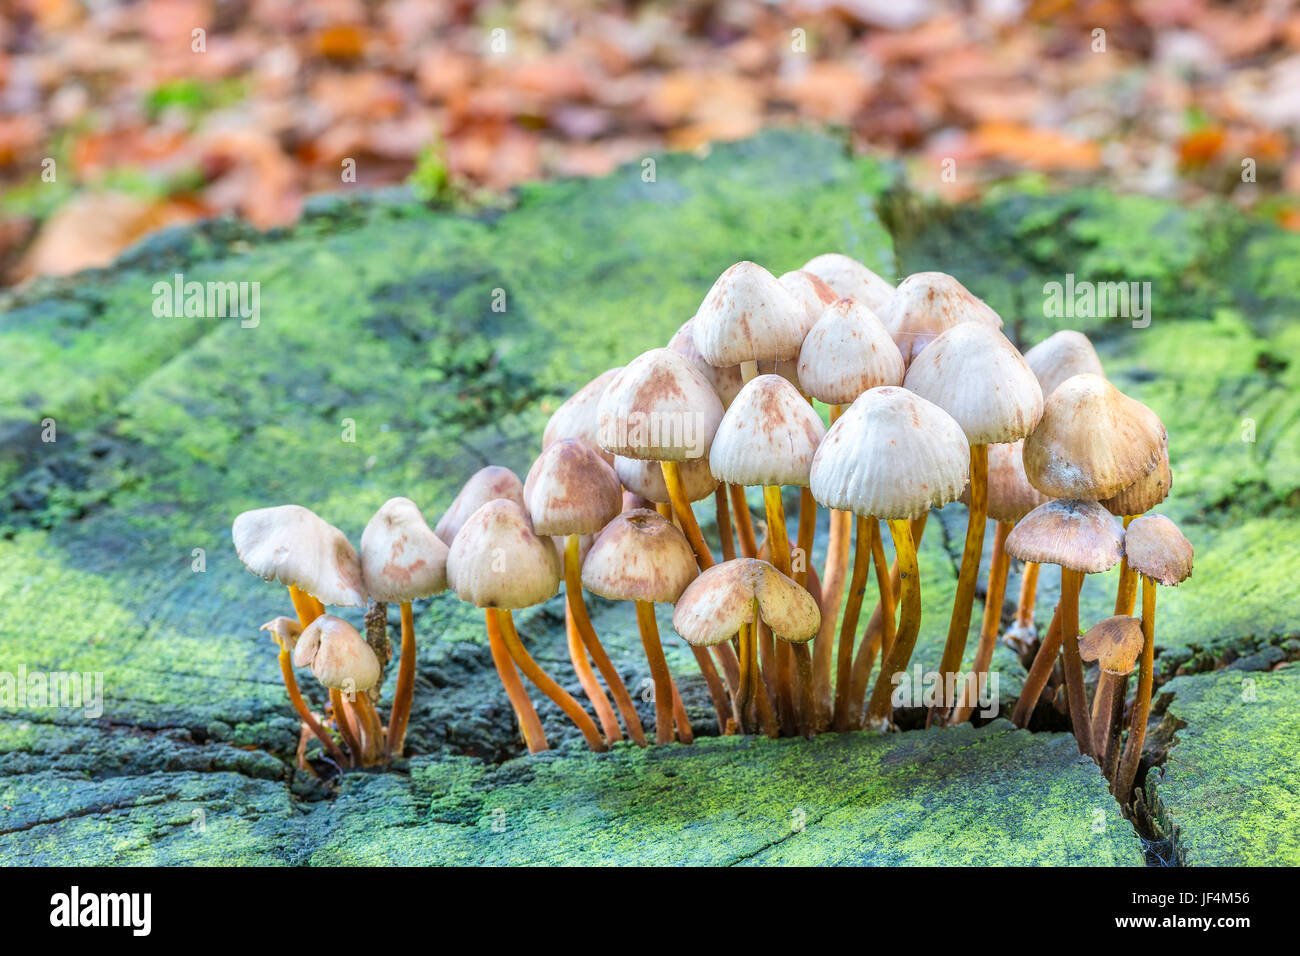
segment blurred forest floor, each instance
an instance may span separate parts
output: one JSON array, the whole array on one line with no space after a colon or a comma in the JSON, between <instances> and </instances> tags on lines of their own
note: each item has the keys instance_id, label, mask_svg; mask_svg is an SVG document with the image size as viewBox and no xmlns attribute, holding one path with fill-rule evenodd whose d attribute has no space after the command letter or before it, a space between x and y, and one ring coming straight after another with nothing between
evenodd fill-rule
<instances>
[{"instance_id":1,"label":"blurred forest floor","mask_svg":"<svg viewBox=\"0 0 1300 956\"><path fill-rule=\"evenodd\" d=\"M664 148L693 149L748 136L764 126L800 123L842 128L856 149L899 156L919 189L962 200L1009 176L1036 176L1180 198L1217 192L1264 211L1289 229L1300 229L1300 6L1297 0L1217 3L1201 0L809 0L765 3L718 0L604 3L570 0L487 3L440 0L0 0L0 278L4 283L102 265L149 230L205 216L235 214L265 228L294 221L309 193L411 181L426 199L498 191L538 177L600 174Z\"/></svg>"}]
</instances>

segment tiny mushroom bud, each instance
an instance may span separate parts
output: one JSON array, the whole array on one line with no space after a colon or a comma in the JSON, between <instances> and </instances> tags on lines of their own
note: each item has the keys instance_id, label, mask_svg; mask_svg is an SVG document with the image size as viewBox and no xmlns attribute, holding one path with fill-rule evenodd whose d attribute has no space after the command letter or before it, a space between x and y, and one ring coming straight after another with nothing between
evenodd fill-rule
<instances>
[{"instance_id":1,"label":"tiny mushroom bud","mask_svg":"<svg viewBox=\"0 0 1300 956\"><path fill-rule=\"evenodd\" d=\"M279 616L261 625L260 630L269 631L274 640L282 646L292 651L295 647L302 633L302 626L296 619L283 616Z\"/></svg>"},{"instance_id":2,"label":"tiny mushroom bud","mask_svg":"<svg viewBox=\"0 0 1300 956\"><path fill-rule=\"evenodd\" d=\"M585 385L559 407L551 416L543 432L543 450L559 439L576 438L586 442L612 465L611 456L601 448L598 442L597 408L606 388L622 368L621 366L606 371Z\"/></svg>"},{"instance_id":3,"label":"tiny mushroom bud","mask_svg":"<svg viewBox=\"0 0 1300 956\"><path fill-rule=\"evenodd\" d=\"M384 734L368 692L376 686L381 674L381 666L372 648L348 622L328 614L318 617L304 630L292 656L295 666L309 666L320 683L328 689L341 734L352 752L364 764L374 763L383 745ZM359 727L360 739L356 739L348 726L347 711L355 715Z\"/></svg>"},{"instance_id":4,"label":"tiny mushroom bud","mask_svg":"<svg viewBox=\"0 0 1300 956\"><path fill-rule=\"evenodd\" d=\"M812 258L803 266L803 270L818 276L834 291L837 297L851 297L883 317L888 308L895 290L892 284L861 263L848 256L836 253L827 253Z\"/></svg>"},{"instance_id":5,"label":"tiny mushroom bud","mask_svg":"<svg viewBox=\"0 0 1300 956\"><path fill-rule=\"evenodd\" d=\"M898 345L905 363L909 365L927 345L945 331L963 322L977 322L999 330L1004 323L995 311L971 293L953 276L939 272L920 272L907 277L897 288L886 312L881 313L884 324Z\"/></svg>"},{"instance_id":6,"label":"tiny mushroom bud","mask_svg":"<svg viewBox=\"0 0 1300 956\"><path fill-rule=\"evenodd\" d=\"M1088 373L1104 377L1103 367L1089 339L1082 333L1071 330L1062 330L1055 333L1025 353L1025 360L1040 382L1044 397L1049 397L1062 382L1076 375Z\"/></svg>"},{"instance_id":7,"label":"tiny mushroom bud","mask_svg":"<svg viewBox=\"0 0 1300 956\"><path fill-rule=\"evenodd\" d=\"M1094 750L1106 767L1108 752L1114 757L1122 718L1124 698L1127 687L1127 676L1132 672L1143 647L1142 627L1138 619L1128 615L1115 615L1096 624L1079 639L1079 651L1083 661L1098 661L1100 673L1094 695L1091 716ZM1108 771L1107 776L1113 776L1113 771Z\"/></svg>"},{"instance_id":8,"label":"tiny mushroom bud","mask_svg":"<svg viewBox=\"0 0 1300 956\"><path fill-rule=\"evenodd\" d=\"M450 547L465 522L486 503L496 500L510 500L524 509L523 485L513 471L501 466L486 466L472 475L435 526L435 535Z\"/></svg>"}]
</instances>

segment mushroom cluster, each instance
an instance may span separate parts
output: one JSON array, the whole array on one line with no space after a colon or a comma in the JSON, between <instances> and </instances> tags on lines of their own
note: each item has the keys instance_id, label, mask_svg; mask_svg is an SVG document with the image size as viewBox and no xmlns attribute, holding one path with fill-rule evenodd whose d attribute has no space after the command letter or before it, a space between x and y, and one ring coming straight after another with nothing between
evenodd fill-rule
<instances>
[{"instance_id":1,"label":"mushroom cluster","mask_svg":"<svg viewBox=\"0 0 1300 956\"><path fill-rule=\"evenodd\" d=\"M850 257L826 253L779 278L752 261L727 268L672 340L594 378L553 412L526 481L495 465L472 476L432 531L412 501L394 497L367 524L358 556L341 532L298 505L246 512L233 524L236 549L250 570L288 586L297 617L266 624L279 644L284 681L305 728L339 764L367 764L401 754L414 688L415 634L411 603L448 588L483 611L491 654L530 751L545 750L548 742L521 675L571 719L594 751L626 737L644 747L647 736L631 696L594 629L584 593L632 603L653 689L655 742L692 742L693 732L662 646L655 606L672 605L672 626L693 652L716 712L718 732L783 736L894 727L897 686L910 665L923 613L917 549L930 511L960 500L967 505L967 528L935 696L927 701L926 724L969 720L997 645L1012 558L1025 562L1015 624L1004 638L1024 650L1029 671L1013 720L1025 727L1040 704L1067 712L1081 752L1095 758L1123 796L1133 787L1151 701L1155 585L1181 582L1191 571L1191 547L1167 518L1144 515L1166 498L1171 486L1166 428L1152 411L1112 386L1085 335L1060 331L1023 355L1001 332L1002 319L955 278L940 272L915 273L896 287ZM550 600L563 582L569 657L591 713L532 658L516 630L511 612ZM401 605L402 639L396 688L386 726L375 709L389 652L384 612L370 611L366 637L323 607L361 605ZM1114 615L1080 635L1078 597L1085 578L1123 561ZM1060 603L1042 641L1033 628L1033 604L1041 565L1060 567ZM996 523L982 618L970 671L963 671L988 521ZM330 694L327 714L312 713L296 686L292 665L308 666ZM829 540L820 574L811 561L819 508L829 509ZM713 541L700 526L693 503L713 499ZM799 488L796 533L789 532L784 488ZM1141 671L1123 748L1128 674ZM859 628L872 573L876 608ZM1085 661L1099 671L1089 704ZM757 519L746 489L762 504ZM1134 618L1139 581L1144 607Z\"/></svg>"}]
</instances>

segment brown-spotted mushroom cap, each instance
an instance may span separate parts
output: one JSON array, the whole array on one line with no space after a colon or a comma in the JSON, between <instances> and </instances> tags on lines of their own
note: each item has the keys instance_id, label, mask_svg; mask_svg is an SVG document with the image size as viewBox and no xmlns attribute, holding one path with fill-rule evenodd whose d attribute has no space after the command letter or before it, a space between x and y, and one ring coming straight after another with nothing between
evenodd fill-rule
<instances>
[{"instance_id":1,"label":"brown-spotted mushroom cap","mask_svg":"<svg viewBox=\"0 0 1300 956\"><path fill-rule=\"evenodd\" d=\"M560 560L552 539L536 535L524 507L511 500L497 499L484 504L465 523L451 545L447 563L447 581L461 599L481 608L519 609L542 603L557 594L561 573Z\"/></svg>"},{"instance_id":2,"label":"brown-spotted mushroom cap","mask_svg":"<svg viewBox=\"0 0 1300 956\"><path fill-rule=\"evenodd\" d=\"M294 504L244 511L232 524L232 537L238 556L248 569L266 580L297 588L315 597L325 604L336 606L364 606L366 602L360 559L342 531L326 522L307 508Z\"/></svg>"},{"instance_id":3,"label":"brown-spotted mushroom cap","mask_svg":"<svg viewBox=\"0 0 1300 956\"><path fill-rule=\"evenodd\" d=\"M1104 377L1103 367L1089 339L1082 333L1072 330L1060 330L1025 352L1024 358L1040 382L1044 397L1049 397L1061 383L1077 374L1094 374Z\"/></svg>"},{"instance_id":4,"label":"brown-spotted mushroom cap","mask_svg":"<svg viewBox=\"0 0 1300 956\"><path fill-rule=\"evenodd\" d=\"M330 615L320 615L304 630L294 650L293 663L298 667L309 666L320 683L328 688L364 692L375 686L381 675L380 664L373 650L352 625L340 618Z\"/></svg>"},{"instance_id":5,"label":"brown-spotted mushroom cap","mask_svg":"<svg viewBox=\"0 0 1300 956\"><path fill-rule=\"evenodd\" d=\"M1029 481L1047 496L1096 500L1108 498L1149 473L1159 462L1168 437L1163 425L1151 409L1124 394L1099 375L1081 374L1064 381L1045 401L1042 419L1024 444L1024 464Z\"/></svg>"},{"instance_id":6,"label":"brown-spotted mushroom cap","mask_svg":"<svg viewBox=\"0 0 1300 956\"><path fill-rule=\"evenodd\" d=\"M1023 440L1012 443L993 444L988 447L988 518L1014 525L1028 513L1049 499L1030 484L1024 472L1022 454ZM961 500L968 504L969 492L969 487L963 493Z\"/></svg>"},{"instance_id":7,"label":"brown-spotted mushroom cap","mask_svg":"<svg viewBox=\"0 0 1300 956\"><path fill-rule=\"evenodd\" d=\"M1167 498L1172 487L1172 472L1170 467L1166 440L1159 463L1147 474L1112 497L1101 500L1101 504L1116 516L1140 515L1154 508Z\"/></svg>"},{"instance_id":8,"label":"brown-spotted mushroom cap","mask_svg":"<svg viewBox=\"0 0 1300 956\"><path fill-rule=\"evenodd\" d=\"M635 507L648 507L656 503L667 504L670 500L660 462L632 459L617 456L615 460L615 471L621 483L643 501ZM683 488L688 501L702 500L712 494L719 483L713 475L707 457L682 462L680 466Z\"/></svg>"},{"instance_id":9,"label":"brown-spotted mushroom cap","mask_svg":"<svg viewBox=\"0 0 1300 956\"><path fill-rule=\"evenodd\" d=\"M944 409L963 429L971 446L1012 442L1026 437L1038 423L1043 411L1043 395L1037 379L1015 347L996 329L977 322L962 322L939 335L909 365L903 386Z\"/></svg>"},{"instance_id":10,"label":"brown-spotted mushroom cap","mask_svg":"<svg viewBox=\"0 0 1300 956\"><path fill-rule=\"evenodd\" d=\"M696 646L716 645L735 636L741 626L753 623L753 605L757 600L760 616L769 626L775 636L792 643L806 642L815 636L820 626L820 611L816 601L809 592L766 561L749 558L738 558L712 566L699 576L680 597L673 615L673 628L689 643Z\"/></svg>"},{"instance_id":11,"label":"brown-spotted mushroom cap","mask_svg":"<svg viewBox=\"0 0 1300 956\"><path fill-rule=\"evenodd\" d=\"M959 425L941 408L904 389L886 386L865 391L833 424L818 450L811 469L811 490L815 499L826 507L883 519L912 518L957 499L969 480L969 445Z\"/></svg>"},{"instance_id":12,"label":"brown-spotted mushroom cap","mask_svg":"<svg viewBox=\"0 0 1300 956\"><path fill-rule=\"evenodd\" d=\"M828 404L848 405L869 388L902 385L904 369L901 353L878 317L867 305L848 297L839 299L826 307L804 340L798 363L798 379L803 392Z\"/></svg>"},{"instance_id":13,"label":"brown-spotted mushroom cap","mask_svg":"<svg viewBox=\"0 0 1300 956\"><path fill-rule=\"evenodd\" d=\"M559 439L576 438L587 441L608 463L612 464L612 456L601 448L598 442L598 429L597 410L601 396L622 367L615 367L601 374L580 389L553 412L543 432L543 450Z\"/></svg>"},{"instance_id":14,"label":"brown-spotted mushroom cap","mask_svg":"<svg viewBox=\"0 0 1300 956\"><path fill-rule=\"evenodd\" d=\"M1128 615L1117 615L1100 621L1078 639L1080 655L1084 661L1098 661L1102 671L1119 676L1127 675L1133 671L1144 644L1144 637L1139 619Z\"/></svg>"},{"instance_id":15,"label":"brown-spotted mushroom cap","mask_svg":"<svg viewBox=\"0 0 1300 956\"><path fill-rule=\"evenodd\" d=\"M486 466L472 475L435 526L435 534L449 547L466 521L485 503L500 499L512 501L525 508L522 483L512 470L501 466Z\"/></svg>"},{"instance_id":16,"label":"brown-spotted mushroom cap","mask_svg":"<svg viewBox=\"0 0 1300 956\"><path fill-rule=\"evenodd\" d=\"M548 446L533 464L525 481L525 500L535 531L540 535L565 536L571 534L586 535L596 533L622 509L622 488L614 469L584 441L577 439L563 439Z\"/></svg>"},{"instance_id":17,"label":"brown-spotted mushroom cap","mask_svg":"<svg viewBox=\"0 0 1300 956\"><path fill-rule=\"evenodd\" d=\"M400 603L425 598L444 590L446 586L445 568L448 548L429 527L415 503L404 497L395 497L386 502L368 522L361 539L361 556L363 576L368 594L374 601Z\"/></svg>"},{"instance_id":18,"label":"brown-spotted mushroom cap","mask_svg":"<svg viewBox=\"0 0 1300 956\"><path fill-rule=\"evenodd\" d=\"M715 367L706 363L693 342L693 318L682 325L669 342L667 347L681 355L697 367L710 382L724 408L728 406L743 385L743 374L740 366Z\"/></svg>"},{"instance_id":19,"label":"brown-spotted mushroom cap","mask_svg":"<svg viewBox=\"0 0 1300 956\"><path fill-rule=\"evenodd\" d=\"M740 485L807 485L813 456L825 434L825 427L809 402L785 379L777 375L759 375L747 383L725 414L715 436L709 458L711 471L719 481Z\"/></svg>"},{"instance_id":20,"label":"brown-spotted mushroom cap","mask_svg":"<svg viewBox=\"0 0 1300 956\"><path fill-rule=\"evenodd\" d=\"M942 333L963 322L977 322L999 330L1004 323L997 313L968 290L953 276L939 272L920 272L907 277L896 289L887 312L881 314L884 324L897 344L906 364L910 365L916 355Z\"/></svg>"},{"instance_id":21,"label":"brown-spotted mushroom cap","mask_svg":"<svg viewBox=\"0 0 1300 956\"><path fill-rule=\"evenodd\" d=\"M599 440L605 450L624 457L662 461L678 461L706 457L723 413L723 407L712 386L696 366L676 352L665 347L643 353L626 366L609 385L599 405Z\"/></svg>"},{"instance_id":22,"label":"brown-spotted mushroom cap","mask_svg":"<svg viewBox=\"0 0 1300 956\"><path fill-rule=\"evenodd\" d=\"M802 319L804 335L809 331L827 306L839 297L824 281L813 273L802 270L795 270L784 274L777 280L805 310Z\"/></svg>"},{"instance_id":23,"label":"brown-spotted mushroom cap","mask_svg":"<svg viewBox=\"0 0 1300 956\"><path fill-rule=\"evenodd\" d=\"M1192 545L1171 520L1163 515L1144 515L1131 522L1125 536L1126 556L1130 567L1165 586L1176 586L1192 574L1194 553Z\"/></svg>"},{"instance_id":24,"label":"brown-spotted mushroom cap","mask_svg":"<svg viewBox=\"0 0 1300 956\"><path fill-rule=\"evenodd\" d=\"M879 315L883 316L887 310L895 290L892 284L860 262L848 256L836 253L827 253L812 258L803 266L803 270L817 275L840 297L850 297L865 305Z\"/></svg>"},{"instance_id":25,"label":"brown-spotted mushroom cap","mask_svg":"<svg viewBox=\"0 0 1300 956\"><path fill-rule=\"evenodd\" d=\"M681 531L654 510L624 511L607 525L593 544L582 567L582 584L588 590L605 598L656 603L675 603L689 583L697 577L698 569L694 554Z\"/></svg>"},{"instance_id":26,"label":"brown-spotted mushroom cap","mask_svg":"<svg viewBox=\"0 0 1300 956\"><path fill-rule=\"evenodd\" d=\"M695 345L707 364L723 367L740 365L747 361L793 358L797 356L805 330L806 313L804 308L769 271L752 262L744 261L729 267L715 283L694 316L692 329Z\"/></svg>"},{"instance_id":27,"label":"brown-spotted mushroom cap","mask_svg":"<svg viewBox=\"0 0 1300 956\"><path fill-rule=\"evenodd\" d=\"M1054 499L1036 508L1024 517L1007 536L1005 547L1008 554L1021 560L1043 564L1052 564L1084 573L1104 572L1118 562L1123 554L1124 531L1118 521L1095 501Z\"/></svg>"}]
</instances>

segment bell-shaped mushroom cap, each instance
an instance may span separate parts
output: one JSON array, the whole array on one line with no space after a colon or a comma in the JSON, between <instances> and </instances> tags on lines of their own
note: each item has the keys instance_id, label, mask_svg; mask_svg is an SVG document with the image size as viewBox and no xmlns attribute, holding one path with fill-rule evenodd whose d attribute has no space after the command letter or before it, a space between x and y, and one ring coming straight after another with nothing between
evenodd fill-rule
<instances>
[{"instance_id":1,"label":"bell-shaped mushroom cap","mask_svg":"<svg viewBox=\"0 0 1300 956\"><path fill-rule=\"evenodd\" d=\"M1094 374L1104 377L1103 367L1089 339L1082 333L1072 330L1060 330L1032 348L1024 355L1025 360L1038 379L1045 398L1050 396L1061 383L1077 374Z\"/></svg>"},{"instance_id":2,"label":"bell-shaped mushroom cap","mask_svg":"<svg viewBox=\"0 0 1300 956\"><path fill-rule=\"evenodd\" d=\"M1080 654L1084 661L1098 661L1102 671L1121 676L1129 674L1133 671L1144 644L1144 638L1140 621L1130 615L1117 615L1103 620L1088 630L1078 641Z\"/></svg>"},{"instance_id":3,"label":"bell-shaped mushroom cap","mask_svg":"<svg viewBox=\"0 0 1300 956\"><path fill-rule=\"evenodd\" d=\"M1192 574L1194 553L1192 545L1171 520L1162 515L1144 515L1131 522L1125 535L1125 547L1129 567L1165 586L1176 586Z\"/></svg>"},{"instance_id":4,"label":"bell-shaped mushroom cap","mask_svg":"<svg viewBox=\"0 0 1300 956\"><path fill-rule=\"evenodd\" d=\"M407 497L395 497L386 502L369 521L362 534L361 545L362 570L367 592L375 601L396 603L413 601L443 591L446 586L445 568L448 548L429 527L417 506Z\"/></svg>"},{"instance_id":5,"label":"bell-shaped mushroom cap","mask_svg":"<svg viewBox=\"0 0 1300 956\"><path fill-rule=\"evenodd\" d=\"M542 603L557 594L561 573L559 557L551 538L536 535L523 507L512 500L498 499L484 504L466 522L451 544L447 562L447 581L461 599L481 608L519 609Z\"/></svg>"},{"instance_id":6,"label":"bell-shaped mushroom cap","mask_svg":"<svg viewBox=\"0 0 1300 956\"><path fill-rule=\"evenodd\" d=\"M1158 465L1168 437L1157 415L1143 404L1122 394L1101 376L1084 373L1066 380L1045 400L1043 416L1023 446L1026 475L1036 488L1052 497L1098 500L1110 497L1147 474Z\"/></svg>"},{"instance_id":7,"label":"bell-shaped mushroom cap","mask_svg":"<svg viewBox=\"0 0 1300 956\"><path fill-rule=\"evenodd\" d=\"M563 438L577 438L585 441L595 449L612 466L612 456L601 448L598 442L598 428L597 411L600 399L608 385L621 370L621 366L606 371L581 388L553 412L543 432L543 449Z\"/></svg>"},{"instance_id":8,"label":"bell-shaped mushroom cap","mask_svg":"<svg viewBox=\"0 0 1300 956\"><path fill-rule=\"evenodd\" d=\"M722 367L739 365L746 361L792 358L797 356L806 327L806 310L769 271L752 262L744 261L729 267L714 284L693 319L692 331L697 350L708 364Z\"/></svg>"},{"instance_id":9,"label":"bell-shaped mushroom cap","mask_svg":"<svg viewBox=\"0 0 1300 956\"><path fill-rule=\"evenodd\" d=\"M654 502L632 491L624 490L622 498L622 506L621 511L628 511L642 509L654 510ZM699 459L695 462L703 462L707 467L707 460ZM616 463L620 460L627 462L632 459L616 459Z\"/></svg>"},{"instance_id":10,"label":"bell-shaped mushroom cap","mask_svg":"<svg viewBox=\"0 0 1300 956\"><path fill-rule=\"evenodd\" d=\"M302 633L302 628L300 622L294 618L279 616L263 624L259 629L269 632L275 640L291 651L294 649Z\"/></svg>"},{"instance_id":11,"label":"bell-shaped mushroom cap","mask_svg":"<svg viewBox=\"0 0 1300 956\"><path fill-rule=\"evenodd\" d=\"M1031 485L1025 475L1022 456L1023 440L1012 443L993 444L988 447L988 518L1014 525L1031 511L1049 499ZM965 503L969 503L969 487L960 498Z\"/></svg>"},{"instance_id":12,"label":"bell-shaped mushroom cap","mask_svg":"<svg viewBox=\"0 0 1300 956\"><path fill-rule=\"evenodd\" d=\"M831 427L813 459L810 484L814 498L826 507L883 519L911 518L958 498L969 479L969 445L959 425L941 408L902 388L886 386L865 391Z\"/></svg>"},{"instance_id":13,"label":"bell-shaped mushroom cap","mask_svg":"<svg viewBox=\"0 0 1300 956\"><path fill-rule=\"evenodd\" d=\"M547 447L532 465L525 481L525 500L535 531L540 535L594 534L622 509L622 488L614 469L584 441L577 439L562 439Z\"/></svg>"},{"instance_id":14,"label":"bell-shaped mushroom cap","mask_svg":"<svg viewBox=\"0 0 1300 956\"><path fill-rule=\"evenodd\" d=\"M293 654L293 662L297 667L309 666L320 683L329 688L362 692L374 687L381 675L381 667L373 650L352 625L340 618L330 615L320 615L302 633Z\"/></svg>"},{"instance_id":15,"label":"bell-shaped mushroom cap","mask_svg":"<svg viewBox=\"0 0 1300 956\"><path fill-rule=\"evenodd\" d=\"M283 505L244 512L237 517L232 526L232 538L239 558L251 571L264 579L299 588L330 606L365 606L366 600L359 557L343 533L308 509L297 505Z\"/></svg>"},{"instance_id":16,"label":"bell-shaped mushroom cap","mask_svg":"<svg viewBox=\"0 0 1300 956\"><path fill-rule=\"evenodd\" d=\"M1095 501L1055 499L1037 507L1023 518L1008 535L1005 544L1007 553L1022 560L1043 564L1051 564L1086 573L1098 573L1108 569L1118 562L1123 554L1124 532L1118 521Z\"/></svg>"},{"instance_id":17,"label":"bell-shaped mushroom cap","mask_svg":"<svg viewBox=\"0 0 1300 956\"><path fill-rule=\"evenodd\" d=\"M834 291L837 297L850 297L865 305L878 315L885 316L895 290L891 283L858 261L839 253L827 253L812 258L803 266L803 270L818 276Z\"/></svg>"},{"instance_id":18,"label":"bell-shaped mushroom cap","mask_svg":"<svg viewBox=\"0 0 1300 956\"><path fill-rule=\"evenodd\" d=\"M646 507L657 503L666 504L670 501L660 462L631 459L618 456L615 460L615 470L618 478L626 488L645 502L635 507ZM684 490L688 501L700 500L712 494L719 481L712 475L708 458L702 458L681 462L680 469Z\"/></svg>"},{"instance_id":19,"label":"bell-shaped mushroom cap","mask_svg":"<svg viewBox=\"0 0 1300 956\"><path fill-rule=\"evenodd\" d=\"M693 319L684 323L669 342L667 347L681 355L697 367L711 384L724 408L728 406L743 385L743 376L740 366L715 367L706 363L693 342Z\"/></svg>"},{"instance_id":20,"label":"bell-shaped mushroom cap","mask_svg":"<svg viewBox=\"0 0 1300 956\"><path fill-rule=\"evenodd\" d=\"M826 307L804 340L798 363L798 377L801 388L806 394L829 404L849 404L868 389L884 385L897 386L903 383L904 368L901 353L878 317L869 307L857 300L845 297Z\"/></svg>"},{"instance_id":21,"label":"bell-shaped mushroom cap","mask_svg":"<svg viewBox=\"0 0 1300 956\"><path fill-rule=\"evenodd\" d=\"M673 618L674 629L689 643L696 646L712 646L729 639L744 625L753 623L753 604L757 601L760 615L778 638L794 643L802 643L814 637L820 626L820 611L816 601L809 592L766 561L749 558L739 558L713 566L700 575L684 592L677 603Z\"/></svg>"},{"instance_id":22,"label":"bell-shaped mushroom cap","mask_svg":"<svg viewBox=\"0 0 1300 956\"><path fill-rule=\"evenodd\" d=\"M582 567L582 583L587 590L606 598L657 603L676 603L683 590L698 574L695 557L684 535L670 522L653 510L624 511L606 526L593 544Z\"/></svg>"},{"instance_id":23,"label":"bell-shaped mushroom cap","mask_svg":"<svg viewBox=\"0 0 1300 956\"><path fill-rule=\"evenodd\" d=\"M1164 444L1160 461L1155 468L1139 479L1113 496L1102 500L1101 504L1116 516L1140 515L1154 508L1167 498L1172 487L1172 472L1170 467L1166 440Z\"/></svg>"},{"instance_id":24,"label":"bell-shaped mushroom cap","mask_svg":"<svg viewBox=\"0 0 1300 956\"><path fill-rule=\"evenodd\" d=\"M977 322L999 330L1004 323L995 311L971 293L953 276L939 272L921 272L909 276L899 285L892 298L887 313L880 313L885 325L897 344L906 364L910 365L920 351L946 330L964 322Z\"/></svg>"},{"instance_id":25,"label":"bell-shaped mushroom cap","mask_svg":"<svg viewBox=\"0 0 1300 956\"><path fill-rule=\"evenodd\" d=\"M711 471L718 480L732 484L769 486L792 485L807 486L813 457L826 432L819 416L793 385L779 375L759 375L746 384L724 416L713 443L709 458Z\"/></svg>"},{"instance_id":26,"label":"bell-shaped mushroom cap","mask_svg":"<svg viewBox=\"0 0 1300 956\"><path fill-rule=\"evenodd\" d=\"M485 503L500 499L511 500L524 509L525 504L522 484L512 470L501 466L487 466L472 475L435 526L435 534L449 547L466 521Z\"/></svg>"},{"instance_id":27,"label":"bell-shaped mushroom cap","mask_svg":"<svg viewBox=\"0 0 1300 956\"><path fill-rule=\"evenodd\" d=\"M1038 381L1016 348L996 329L977 322L963 322L938 335L908 368L903 386L944 409L963 429L971 446L1013 442L1027 436L1037 424L1043 412L1043 396Z\"/></svg>"},{"instance_id":28,"label":"bell-shaped mushroom cap","mask_svg":"<svg viewBox=\"0 0 1300 956\"><path fill-rule=\"evenodd\" d=\"M723 413L722 404L710 383L692 363L671 349L659 348L643 353L626 366L609 385L599 405L599 440L604 449L616 455L638 459L678 461L706 457Z\"/></svg>"},{"instance_id":29,"label":"bell-shaped mushroom cap","mask_svg":"<svg viewBox=\"0 0 1300 956\"><path fill-rule=\"evenodd\" d=\"M809 331L827 306L839 297L823 280L811 272L796 270L784 274L777 280L805 310L802 319L804 335Z\"/></svg>"}]
</instances>

